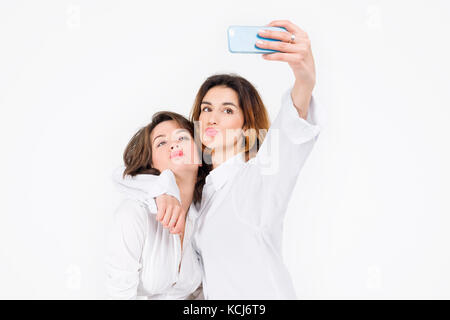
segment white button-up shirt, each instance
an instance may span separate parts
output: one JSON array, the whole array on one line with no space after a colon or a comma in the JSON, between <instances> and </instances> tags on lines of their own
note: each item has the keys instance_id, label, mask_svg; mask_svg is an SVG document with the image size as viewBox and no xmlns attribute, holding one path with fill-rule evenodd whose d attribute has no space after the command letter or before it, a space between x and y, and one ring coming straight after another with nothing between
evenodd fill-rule
<instances>
[{"instance_id":1,"label":"white button-up shirt","mask_svg":"<svg viewBox=\"0 0 450 320\"><path fill-rule=\"evenodd\" d=\"M154 198L159 195L166 193L170 194L180 200L179 193L173 173L169 170L163 171L160 176L144 174L133 177L129 176L122 178L123 166L114 170L113 177L115 185L125 196L115 213L108 241L106 261L107 283L107 290L110 298L115 299L204 299L201 284L201 267L192 247L191 240L196 215L196 208L192 204L187 215L182 249L179 235L172 234L156 220L157 207Z\"/></svg>"},{"instance_id":2,"label":"white button-up shirt","mask_svg":"<svg viewBox=\"0 0 450 320\"><path fill-rule=\"evenodd\" d=\"M204 297L208 299L297 299L291 278L282 258L282 234L284 217L287 206L301 169L309 156L318 137L323 120L323 111L318 108L314 97L311 98L307 119L300 118L291 98L291 88L283 95L281 108L256 156L247 162L243 159L244 153L237 154L220 165L207 176L203 190L202 201L198 211L192 211L197 218L193 232L192 244L199 257L202 268L202 282ZM146 190L145 184L132 189L134 196L145 198Z\"/></svg>"},{"instance_id":3,"label":"white button-up shirt","mask_svg":"<svg viewBox=\"0 0 450 320\"><path fill-rule=\"evenodd\" d=\"M203 265L203 288L206 299L296 299L296 295L290 275L283 261L281 244L283 223L285 212L300 171L308 157L319 134L319 118L314 98L311 99L307 120L300 117L292 102L290 88L283 97L281 110L272 124L255 158L245 162L243 153L235 155L210 172L206 179L193 243Z\"/></svg>"}]
</instances>

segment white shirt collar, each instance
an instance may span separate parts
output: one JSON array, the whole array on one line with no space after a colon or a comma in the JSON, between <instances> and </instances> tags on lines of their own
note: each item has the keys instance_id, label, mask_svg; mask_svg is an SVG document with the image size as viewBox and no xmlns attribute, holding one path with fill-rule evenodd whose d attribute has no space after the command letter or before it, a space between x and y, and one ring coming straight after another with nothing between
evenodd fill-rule
<instances>
[{"instance_id":1,"label":"white shirt collar","mask_svg":"<svg viewBox=\"0 0 450 320\"><path fill-rule=\"evenodd\" d=\"M216 168L211 171L205 180L205 184L211 183L216 191L220 189L227 181L234 176L237 171L238 171L242 164L245 164L245 152L243 151L239 153L228 159Z\"/></svg>"}]
</instances>

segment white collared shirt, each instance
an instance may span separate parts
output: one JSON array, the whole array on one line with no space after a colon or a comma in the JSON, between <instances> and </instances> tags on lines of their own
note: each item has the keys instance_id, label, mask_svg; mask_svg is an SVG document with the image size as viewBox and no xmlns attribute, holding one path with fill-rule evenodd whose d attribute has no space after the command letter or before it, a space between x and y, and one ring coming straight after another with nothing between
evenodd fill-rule
<instances>
[{"instance_id":1,"label":"white collared shirt","mask_svg":"<svg viewBox=\"0 0 450 320\"><path fill-rule=\"evenodd\" d=\"M125 196L116 211L111 229L109 233L107 257L106 255L107 289L110 298L115 299L203 299L201 283L201 269L198 259L193 250L191 243L192 232L197 214L195 206L192 204L187 215L182 249L179 235L172 234L155 219L157 210L154 198L159 195L166 193L174 196L180 201L179 193L173 173L169 170L163 171L160 176L145 174L121 178L125 167L121 166L114 171L113 178L115 185ZM145 191L139 190L145 185Z\"/></svg>"},{"instance_id":2,"label":"white collared shirt","mask_svg":"<svg viewBox=\"0 0 450 320\"><path fill-rule=\"evenodd\" d=\"M255 158L245 162L244 153L240 153L229 159L213 170L207 176L193 240L194 247L201 258L203 270L203 287L205 299L296 299L296 295L290 275L283 261L281 244L284 215L298 176L319 135L319 120L315 98L311 99L307 120L300 117L293 104L289 89L283 96L281 108Z\"/></svg>"},{"instance_id":3,"label":"white collared shirt","mask_svg":"<svg viewBox=\"0 0 450 320\"><path fill-rule=\"evenodd\" d=\"M291 88L283 95L281 108L255 158L245 162L243 153L235 155L210 172L206 179L199 210L195 211L196 219L192 240L192 244L199 257L202 268L202 282L204 297L208 299L296 299L296 295L290 275L283 261L282 252L282 232L284 218L287 206L301 169L309 156L318 137L323 120L323 111L318 108L313 96L311 100L307 120L300 117L292 102ZM132 189L132 193L139 198L145 198L145 184Z\"/></svg>"}]
</instances>

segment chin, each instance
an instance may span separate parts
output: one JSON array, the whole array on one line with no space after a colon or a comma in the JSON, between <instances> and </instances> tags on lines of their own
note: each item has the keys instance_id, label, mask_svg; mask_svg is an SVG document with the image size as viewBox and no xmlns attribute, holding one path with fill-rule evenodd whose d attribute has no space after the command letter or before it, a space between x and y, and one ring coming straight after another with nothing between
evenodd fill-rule
<instances>
[{"instance_id":1,"label":"chin","mask_svg":"<svg viewBox=\"0 0 450 320\"><path fill-rule=\"evenodd\" d=\"M224 140L223 136L219 133L218 135L212 136L204 135L202 140L202 144L210 149L218 148L222 148L224 145Z\"/></svg>"},{"instance_id":2,"label":"chin","mask_svg":"<svg viewBox=\"0 0 450 320\"><path fill-rule=\"evenodd\" d=\"M212 150L215 149L220 149L226 146L218 139L211 138L207 140L202 141L203 145Z\"/></svg>"},{"instance_id":3,"label":"chin","mask_svg":"<svg viewBox=\"0 0 450 320\"><path fill-rule=\"evenodd\" d=\"M202 142L203 146L204 146L211 150L215 148L217 148L216 143L213 142L215 141L204 141Z\"/></svg>"},{"instance_id":4,"label":"chin","mask_svg":"<svg viewBox=\"0 0 450 320\"><path fill-rule=\"evenodd\" d=\"M188 164L182 163L178 164L174 163L175 164L172 164L170 169L176 174L181 174L190 173L195 171L198 170L198 166L194 164Z\"/></svg>"},{"instance_id":5,"label":"chin","mask_svg":"<svg viewBox=\"0 0 450 320\"><path fill-rule=\"evenodd\" d=\"M179 157L178 157L171 159L171 167L181 168L184 167L188 167L192 166L192 160L189 160L189 158L185 156Z\"/></svg>"}]
</instances>

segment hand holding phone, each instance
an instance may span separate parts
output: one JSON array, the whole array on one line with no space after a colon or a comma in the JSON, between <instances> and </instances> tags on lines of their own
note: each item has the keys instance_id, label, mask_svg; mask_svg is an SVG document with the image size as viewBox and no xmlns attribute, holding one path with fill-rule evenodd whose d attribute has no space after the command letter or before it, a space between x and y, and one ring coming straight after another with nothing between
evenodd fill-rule
<instances>
[{"instance_id":1,"label":"hand holding phone","mask_svg":"<svg viewBox=\"0 0 450 320\"><path fill-rule=\"evenodd\" d=\"M266 53L279 52L275 50L265 49L258 48L255 44L257 40L261 39L267 41L281 41L276 39L264 38L258 35L258 32L263 29L288 32L285 28L281 27L252 26L230 26L228 29L228 47L230 52L235 53L258 53L262 54Z\"/></svg>"}]
</instances>

